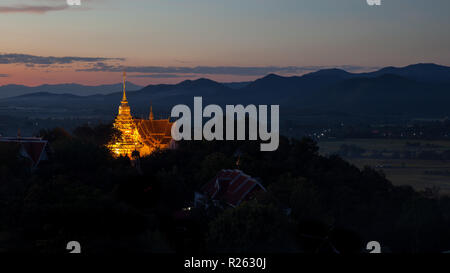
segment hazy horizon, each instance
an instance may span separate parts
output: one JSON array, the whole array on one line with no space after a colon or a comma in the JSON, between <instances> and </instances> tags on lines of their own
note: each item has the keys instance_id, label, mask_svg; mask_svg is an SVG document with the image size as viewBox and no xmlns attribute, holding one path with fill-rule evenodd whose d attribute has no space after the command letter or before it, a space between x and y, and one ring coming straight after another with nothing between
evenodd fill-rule
<instances>
[{"instance_id":1,"label":"hazy horizon","mask_svg":"<svg viewBox=\"0 0 450 273\"><path fill-rule=\"evenodd\" d=\"M134 80L127 79L127 84L131 84L130 83L139 87L145 87L150 85L167 84L179 84L185 81L189 80L193 81L201 79L206 79L214 81L225 84L240 83L251 82L265 77L271 74L276 74L276 75L289 77L294 76L302 76L311 73L317 72L322 70L331 69L339 69L354 74L375 72L381 69L389 67L402 68L407 67L413 65L426 64L430 64L447 67L450 67L435 63L418 63L416 64L412 64L405 66L393 66L379 67L371 69L366 70L354 71L350 71L344 68L338 67L329 67L317 68L317 70L311 70L307 72L299 74L285 75L278 73L268 73L264 75L258 76L253 79L240 81L217 81L206 76L201 76L193 78L188 78L178 79L178 81L170 82L160 82L156 83L140 84L133 81ZM95 84L86 84L75 82L48 83L43 83L32 85L23 84L19 83L11 83L0 85L0 87L5 87L11 85L15 85L28 87L32 88L47 85L80 85L88 87L96 87L110 85L122 85L122 81L116 81L118 82Z\"/></svg>"}]
</instances>

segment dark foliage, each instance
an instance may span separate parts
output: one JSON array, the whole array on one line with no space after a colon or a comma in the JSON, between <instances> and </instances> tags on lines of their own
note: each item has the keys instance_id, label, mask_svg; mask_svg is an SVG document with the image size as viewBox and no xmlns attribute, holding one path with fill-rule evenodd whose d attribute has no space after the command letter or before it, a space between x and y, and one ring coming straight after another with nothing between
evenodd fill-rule
<instances>
[{"instance_id":1,"label":"dark foliage","mask_svg":"<svg viewBox=\"0 0 450 273\"><path fill-rule=\"evenodd\" d=\"M36 172L26 171L27 167L17 155L17 147L0 145L0 242L4 251L65 252L65 242L79 240L87 253L120 251L125 252L164 252L168 251L195 252L331 252L352 253L365 251L365 243L375 240L381 242L384 251L403 252L441 252L450 248L450 198L437 196L428 192L416 192L410 186L395 187L380 173L370 168L359 169L337 156L325 157L319 155L316 143L310 139L301 140L281 138L279 149L273 152L260 152L259 143L246 141L222 142L195 141L178 143L178 149L159 151L139 160L139 164L126 158L114 158L104 145L116 137L116 133L107 124L94 127L84 126L76 129L72 135L61 129L42 131L42 136L50 141L51 149L49 161L42 163ZM261 181L268 192L261 192L255 200L243 203L236 208L182 209L192 206L194 194L221 169L234 168L239 159L239 169Z\"/></svg>"}]
</instances>

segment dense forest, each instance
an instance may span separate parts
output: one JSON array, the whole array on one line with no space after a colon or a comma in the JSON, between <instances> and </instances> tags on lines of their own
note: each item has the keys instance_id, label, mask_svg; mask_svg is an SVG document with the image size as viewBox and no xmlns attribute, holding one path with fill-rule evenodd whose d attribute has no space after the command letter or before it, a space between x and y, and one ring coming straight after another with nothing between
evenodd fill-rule
<instances>
[{"instance_id":1,"label":"dense forest","mask_svg":"<svg viewBox=\"0 0 450 273\"><path fill-rule=\"evenodd\" d=\"M67 241L75 240L81 242L84 253L174 253L264 252L268 253L303 252L326 253L330 252L349 253L365 252L367 242L375 240L381 242L383 252L440 252L450 250L450 199L431 189L419 192L408 186L393 186L382 173L368 167L359 169L336 155L326 157L319 155L317 145L312 139L304 138L300 140L281 137L278 151L261 153L259 143L254 141L193 141L179 142L177 149L158 151L147 157L135 156L133 160L124 157L114 158L104 145L120 136L110 125L98 125L94 127L80 126L70 133L60 128L40 131L40 136L49 141L49 160L41 162L38 169L31 171L25 159L18 156L19 146L0 144L0 252L15 252L64 253ZM261 191L253 200L240 204L237 208L211 206L207 208L191 208L195 193L220 170L238 168L247 174L260 180L267 192Z\"/></svg>"}]
</instances>

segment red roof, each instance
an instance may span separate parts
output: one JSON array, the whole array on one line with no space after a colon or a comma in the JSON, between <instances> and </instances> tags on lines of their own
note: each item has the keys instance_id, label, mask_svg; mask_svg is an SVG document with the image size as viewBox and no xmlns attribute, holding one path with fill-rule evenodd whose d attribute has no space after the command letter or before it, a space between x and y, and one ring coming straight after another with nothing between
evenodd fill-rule
<instances>
[{"instance_id":1,"label":"red roof","mask_svg":"<svg viewBox=\"0 0 450 273\"><path fill-rule=\"evenodd\" d=\"M20 145L20 152L23 157L29 158L32 162L32 167L36 167L41 160L45 158L45 148L47 144L47 141L40 138L28 137L0 137L0 142L5 143L12 143Z\"/></svg>"},{"instance_id":2,"label":"red roof","mask_svg":"<svg viewBox=\"0 0 450 273\"><path fill-rule=\"evenodd\" d=\"M256 192L261 190L266 191L264 187L255 179L247 175L239 170L222 170L210 181L202 187L202 192L207 195L212 199L217 200L221 200L234 207L240 204L242 201L247 200L254 196Z\"/></svg>"},{"instance_id":3,"label":"red roof","mask_svg":"<svg viewBox=\"0 0 450 273\"><path fill-rule=\"evenodd\" d=\"M23 145L22 146L25 150L28 155L35 165L36 164L40 161L40 159L42 154L44 150L46 143L47 142L25 142L21 144Z\"/></svg>"}]
</instances>

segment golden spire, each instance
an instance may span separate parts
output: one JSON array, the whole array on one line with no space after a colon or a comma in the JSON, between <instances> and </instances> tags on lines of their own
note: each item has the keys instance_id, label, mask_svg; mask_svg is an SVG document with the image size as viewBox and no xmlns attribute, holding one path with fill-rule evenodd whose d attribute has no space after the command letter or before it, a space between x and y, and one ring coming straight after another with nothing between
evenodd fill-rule
<instances>
[{"instance_id":1,"label":"golden spire","mask_svg":"<svg viewBox=\"0 0 450 273\"><path fill-rule=\"evenodd\" d=\"M152 104L150 107L150 116L149 117L151 121L152 119L153 121L154 117L152 109Z\"/></svg>"},{"instance_id":2,"label":"golden spire","mask_svg":"<svg viewBox=\"0 0 450 273\"><path fill-rule=\"evenodd\" d=\"M126 94L126 73L124 69L123 74L123 96L122 101L125 102L127 101Z\"/></svg>"}]
</instances>

